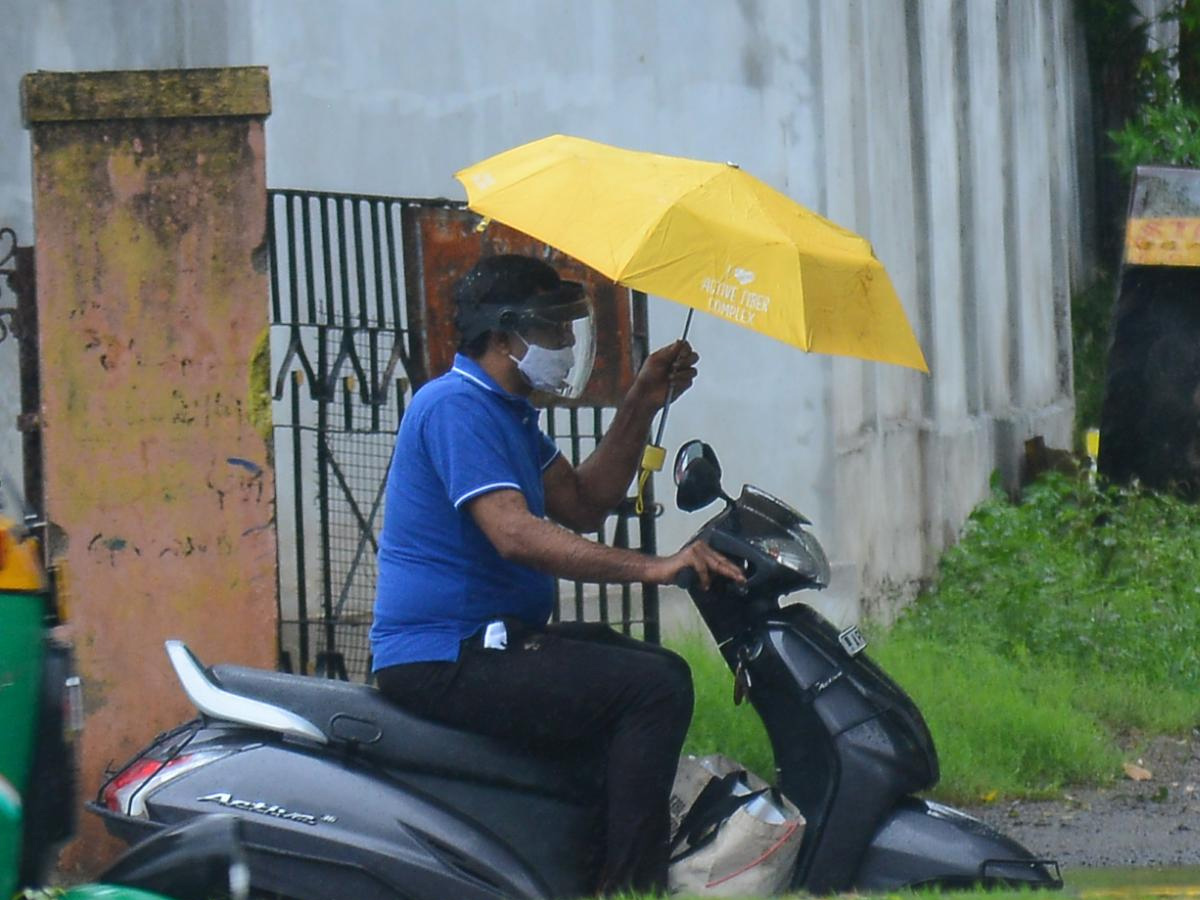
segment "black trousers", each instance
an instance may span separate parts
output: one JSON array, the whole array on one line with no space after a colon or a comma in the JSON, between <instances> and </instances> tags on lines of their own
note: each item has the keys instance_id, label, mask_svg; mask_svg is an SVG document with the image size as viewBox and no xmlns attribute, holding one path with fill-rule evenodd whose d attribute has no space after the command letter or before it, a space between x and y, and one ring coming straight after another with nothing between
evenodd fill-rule
<instances>
[{"instance_id":1,"label":"black trousers","mask_svg":"<svg viewBox=\"0 0 1200 900\"><path fill-rule=\"evenodd\" d=\"M458 661L415 663L384 668L375 674L379 689L390 699L415 714L459 728L500 738L535 752L606 744L607 833L599 893L665 891L669 835L669 799L678 758L692 716L693 694L690 671L683 659L670 651L618 634L603 624L560 623L541 629L511 629L506 650L484 649L477 639L464 642Z\"/></svg>"}]
</instances>

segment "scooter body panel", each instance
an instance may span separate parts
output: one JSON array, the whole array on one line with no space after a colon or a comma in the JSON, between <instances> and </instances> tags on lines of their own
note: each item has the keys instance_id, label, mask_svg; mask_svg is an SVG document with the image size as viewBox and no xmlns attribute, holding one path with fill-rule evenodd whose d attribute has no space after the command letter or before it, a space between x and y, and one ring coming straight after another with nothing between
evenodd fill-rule
<instances>
[{"instance_id":1,"label":"scooter body panel","mask_svg":"<svg viewBox=\"0 0 1200 900\"><path fill-rule=\"evenodd\" d=\"M842 649L831 626L806 606L786 608L724 649L750 673L750 699L764 722L774 749L780 789L800 808L808 824L792 885L820 894L852 886L864 851L880 822L901 796L930 784L937 766L931 740L925 745L911 734L913 723L895 712L895 686L875 684L880 674Z\"/></svg>"},{"instance_id":2,"label":"scooter body panel","mask_svg":"<svg viewBox=\"0 0 1200 900\"><path fill-rule=\"evenodd\" d=\"M931 885L954 888L980 884L993 887L1061 888L1062 882L1055 862L1033 858L1024 847L978 820L952 808L913 798L907 798L895 807L875 836L863 857L854 885L858 891L886 891Z\"/></svg>"},{"instance_id":3,"label":"scooter body panel","mask_svg":"<svg viewBox=\"0 0 1200 900\"><path fill-rule=\"evenodd\" d=\"M957 811L907 796L936 784L939 766L933 741L915 704L864 653L850 654L839 644L837 631L811 608L797 604L782 609L721 647L731 668L744 667L750 678L749 698L765 725L774 750L779 787L804 814L807 825L792 886L818 895L847 890L896 889L921 885L963 886L981 882L1054 888L1062 885L1048 866L1015 842Z\"/></svg>"},{"instance_id":4,"label":"scooter body panel","mask_svg":"<svg viewBox=\"0 0 1200 900\"><path fill-rule=\"evenodd\" d=\"M151 822L168 824L215 812L233 813L243 819L253 885L298 898L341 896L373 898L456 896L466 898L580 896L592 888L597 808L508 788L419 773L387 771L347 755L337 759L325 750L242 729L207 729L188 744L187 751L228 750L232 753L156 788L143 799ZM140 829L141 819L107 813L109 830L127 838Z\"/></svg>"},{"instance_id":5,"label":"scooter body panel","mask_svg":"<svg viewBox=\"0 0 1200 900\"><path fill-rule=\"evenodd\" d=\"M517 793L541 793L590 801L602 787L603 761L592 753L557 756L531 755L506 742L480 734L473 734L417 717L392 703L373 687L323 678L292 675L220 664L207 671L214 684L234 694L293 713L316 727L324 736L333 755L351 753L356 758L389 770L431 772L474 781L511 787Z\"/></svg>"}]
</instances>

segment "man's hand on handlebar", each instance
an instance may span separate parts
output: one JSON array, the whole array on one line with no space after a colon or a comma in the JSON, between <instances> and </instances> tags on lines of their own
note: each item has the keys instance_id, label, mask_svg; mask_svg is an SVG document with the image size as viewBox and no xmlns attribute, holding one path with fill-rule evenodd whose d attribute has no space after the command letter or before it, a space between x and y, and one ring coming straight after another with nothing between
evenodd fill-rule
<instances>
[{"instance_id":1,"label":"man's hand on handlebar","mask_svg":"<svg viewBox=\"0 0 1200 900\"><path fill-rule=\"evenodd\" d=\"M681 576L686 580L685 570L691 570L702 590L708 590L714 576L725 577L737 583L744 583L745 578L739 567L727 557L712 549L705 541L698 540L687 545L675 554L658 559L650 581L659 584L680 583Z\"/></svg>"}]
</instances>

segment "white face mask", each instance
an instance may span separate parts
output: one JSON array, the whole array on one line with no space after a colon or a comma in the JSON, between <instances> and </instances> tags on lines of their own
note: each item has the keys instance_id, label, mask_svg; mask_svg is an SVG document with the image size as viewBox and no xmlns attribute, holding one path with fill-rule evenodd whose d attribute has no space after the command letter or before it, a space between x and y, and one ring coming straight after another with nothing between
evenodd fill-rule
<instances>
[{"instance_id":1,"label":"white face mask","mask_svg":"<svg viewBox=\"0 0 1200 900\"><path fill-rule=\"evenodd\" d=\"M570 346L558 349L548 349L535 344L527 344L526 352L520 360L510 355L518 369L534 389L550 393L558 393L566 386L568 374L575 365L574 349Z\"/></svg>"}]
</instances>

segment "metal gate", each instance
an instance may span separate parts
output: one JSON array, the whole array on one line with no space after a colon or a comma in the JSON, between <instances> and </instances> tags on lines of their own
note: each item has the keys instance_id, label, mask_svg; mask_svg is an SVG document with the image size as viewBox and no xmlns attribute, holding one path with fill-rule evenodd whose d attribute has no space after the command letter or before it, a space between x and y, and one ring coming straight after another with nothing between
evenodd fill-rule
<instances>
[{"instance_id":1,"label":"metal gate","mask_svg":"<svg viewBox=\"0 0 1200 900\"><path fill-rule=\"evenodd\" d=\"M10 227L0 228L0 275L13 295L14 306L0 306L0 343L10 335L18 339L18 360L20 387L20 413L17 419L17 427L22 436L23 485L8 484L0 496L4 505L14 501L17 508L11 512L23 514L27 519L39 517L43 511L40 415L40 382L37 354L37 311L33 246L19 245L17 233ZM5 477L15 477L15 473L4 472Z\"/></svg>"},{"instance_id":2,"label":"metal gate","mask_svg":"<svg viewBox=\"0 0 1200 900\"><path fill-rule=\"evenodd\" d=\"M376 577L376 540L381 525L383 491L395 433L413 389L438 372L447 356L448 321L430 297L428 272L439 264L424 242L422 226L432 216L458 226L458 234L477 233L475 216L453 202L275 189L269 192L268 247L270 252L271 344L279 561L281 669L364 681L370 672L368 637ZM556 618L606 621L655 643L659 638L657 589L653 586L597 586L560 582ZM615 411L612 401L594 405L545 409L543 427L576 464L597 444ZM627 503L598 539L655 553L654 502L639 517ZM633 293L628 300L630 322L622 332L634 370L646 352L645 297Z\"/></svg>"}]
</instances>

